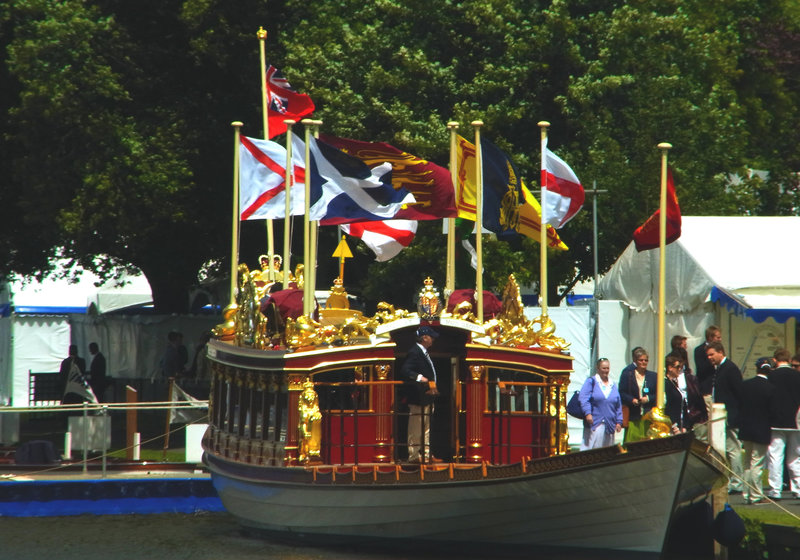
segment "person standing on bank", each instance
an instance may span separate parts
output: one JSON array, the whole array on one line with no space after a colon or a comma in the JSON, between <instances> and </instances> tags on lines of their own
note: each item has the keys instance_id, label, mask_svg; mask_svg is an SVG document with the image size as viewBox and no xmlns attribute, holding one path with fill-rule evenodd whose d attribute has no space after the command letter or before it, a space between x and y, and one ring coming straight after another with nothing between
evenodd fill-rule
<instances>
[{"instance_id":1,"label":"person standing on bank","mask_svg":"<svg viewBox=\"0 0 800 560\"><path fill-rule=\"evenodd\" d=\"M768 496L773 499L781 499L784 480L784 464L787 463L790 479L790 490L794 498L800 498L800 432L796 431L798 410L800 406L800 371L790 363L798 364L797 357L790 359L790 352L783 348L777 348L773 355L776 363L768 378L775 388L770 405L771 435L768 450L769 489Z\"/></svg>"},{"instance_id":2,"label":"person standing on bank","mask_svg":"<svg viewBox=\"0 0 800 560\"><path fill-rule=\"evenodd\" d=\"M705 403L700 391L698 383L695 376L686 370L682 355L678 353L669 353L665 359L666 376L665 383L665 412L673 422L673 433L681 433L694 430L696 436L698 427L708 422L708 417Z\"/></svg>"},{"instance_id":3,"label":"person standing on bank","mask_svg":"<svg viewBox=\"0 0 800 560\"><path fill-rule=\"evenodd\" d=\"M634 358L635 368L631 370L623 370L619 383L619 388L622 404L630 408L629 423L625 431L624 442L635 441L645 438L646 433L646 424L642 417L657 404L658 400L656 395L657 383L656 373L647 369L649 358L647 351L640 348L635 353Z\"/></svg>"},{"instance_id":4,"label":"person standing on bank","mask_svg":"<svg viewBox=\"0 0 800 560\"><path fill-rule=\"evenodd\" d=\"M715 368L710 362L707 355L707 349L712 342L721 342L721 331L719 327L712 325L705 330L705 341L694 349L695 368L694 372L700 385L701 392L706 399L707 406L710 414L712 400L710 396L712 392Z\"/></svg>"},{"instance_id":5,"label":"person standing on bank","mask_svg":"<svg viewBox=\"0 0 800 560\"><path fill-rule=\"evenodd\" d=\"M99 402L103 402L103 395L107 385L106 360L103 354L99 350L99 345L95 342L89 343L89 351L92 356L89 368L89 382L92 389Z\"/></svg>"},{"instance_id":6,"label":"person standing on bank","mask_svg":"<svg viewBox=\"0 0 800 560\"><path fill-rule=\"evenodd\" d=\"M409 350L401 371L401 376L407 386L407 396L409 408L409 416L407 442L408 446L409 462L415 463L424 462L441 462L431 454L430 439L431 417L434 411L434 401L439 392L435 389L436 375L435 368L428 351L439 334L429 326L420 326L416 332L417 341ZM432 388L431 382L435 383Z\"/></svg>"},{"instance_id":7,"label":"person standing on bank","mask_svg":"<svg viewBox=\"0 0 800 560\"><path fill-rule=\"evenodd\" d=\"M731 494L743 492L743 477L742 446L737 434L737 430L740 426L740 407L743 379L741 371L736 364L726 357L724 347L720 341L709 342L707 349L707 356L711 364L715 367L712 396L714 403L721 403L725 405L727 416L726 441L726 454L730 467L734 474L729 481L728 490Z\"/></svg>"},{"instance_id":8,"label":"person standing on bank","mask_svg":"<svg viewBox=\"0 0 800 560\"><path fill-rule=\"evenodd\" d=\"M601 358L596 365L596 374L585 381L579 393L579 400L585 416L584 421L583 438L579 450L584 450L610 446L614 444L614 435L622 430L622 403L617 386L609 379L610 365L609 360Z\"/></svg>"},{"instance_id":9,"label":"person standing on bank","mask_svg":"<svg viewBox=\"0 0 800 560\"><path fill-rule=\"evenodd\" d=\"M743 464L744 468L744 480L743 497L746 503L754 504L761 502L764 498L762 483L762 473L768 446L770 442L770 404L775 387L770 383L768 376L772 368L770 359L765 356L756 360L756 377L743 382L741 403L739 437L742 442L745 453Z\"/></svg>"},{"instance_id":10,"label":"person standing on bank","mask_svg":"<svg viewBox=\"0 0 800 560\"><path fill-rule=\"evenodd\" d=\"M73 344L69 346L68 357L61 362L60 369L60 374L64 388L61 404L78 404L92 400L88 391L88 384L86 380L86 365L85 360L78 355L78 346Z\"/></svg>"}]
</instances>

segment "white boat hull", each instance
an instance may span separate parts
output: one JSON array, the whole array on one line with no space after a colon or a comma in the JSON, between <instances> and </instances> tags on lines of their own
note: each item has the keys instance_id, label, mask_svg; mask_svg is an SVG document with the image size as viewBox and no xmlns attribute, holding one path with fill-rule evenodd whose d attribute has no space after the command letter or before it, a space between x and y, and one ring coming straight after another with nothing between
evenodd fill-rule
<instances>
[{"instance_id":1,"label":"white boat hull","mask_svg":"<svg viewBox=\"0 0 800 560\"><path fill-rule=\"evenodd\" d=\"M225 507L247 527L288 536L308 537L311 542L391 540L505 546L610 550L660 554L675 510L693 500L704 498L720 475L710 462L687 444L666 446L664 440L631 445L629 454L618 448L573 454L530 463L527 474L502 478L459 481L384 484L298 483L281 476L281 472L304 471L303 467L281 468L243 467L212 456L207 459L215 486Z\"/></svg>"}]
</instances>

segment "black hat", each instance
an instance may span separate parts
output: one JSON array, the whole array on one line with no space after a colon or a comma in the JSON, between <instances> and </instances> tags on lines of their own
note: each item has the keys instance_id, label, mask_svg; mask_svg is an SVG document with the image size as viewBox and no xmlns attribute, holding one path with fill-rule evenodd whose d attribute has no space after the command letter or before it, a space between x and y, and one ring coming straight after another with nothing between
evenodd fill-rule
<instances>
[{"instance_id":1,"label":"black hat","mask_svg":"<svg viewBox=\"0 0 800 560\"><path fill-rule=\"evenodd\" d=\"M432 328L428 326L421 326L416 330L416 335L418 338L427 335L433 338L438 338L439 334Z\"/></svg>"},{"instance_id":2,"label":"black hat","mask_svg":"<svg viewBox=\"0 0 800 560\"><path fill-rule=\"evenodd\" d=\"M762 357L756 360L756 367L759 372L763 370L768 371L772 369L772 363L769 357Z\"/></svg>"}]
</instances>

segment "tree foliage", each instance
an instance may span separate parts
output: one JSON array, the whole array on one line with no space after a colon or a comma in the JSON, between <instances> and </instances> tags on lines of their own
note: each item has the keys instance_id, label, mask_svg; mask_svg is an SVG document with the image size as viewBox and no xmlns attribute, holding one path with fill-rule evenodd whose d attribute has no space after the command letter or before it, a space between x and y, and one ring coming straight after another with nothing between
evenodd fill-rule
<instances>
[{"instance_id":1,"label":"tree foliage","mask_svg":"<svg viewBox=\"0 0 800 560\"><path fill-rule=\"evenodd\" d=\"M283 70L295 88L312 95L325 132L363 140L384 141L444 165L448 160L447 121L458 120L462 136L472 137L471 120L483 120L482 133L511 155L531 189L537 186L541 119L549 121L549 146L571 165L586 187L608 191L597 196L600 271L607 268L630 240L632 231L654 211L658 199L659 142L671 142L670 161L684 215L797 214L800 159L798 99L800 8L788 0L655 1L651 0L474 0L435 2L396 0L318 2L284 1L147 0L133 3L122 0L12 0L0 6L0 109L4 114L0 142L0 202L7 216L0 227L0 272L34 273L45 270L56 248L92 269L112 273L117 265L132 264L146 272L161 310L185 310L187 292L204 262L214 261L225 271L231 203L231 120L243 120L245 135L260 136L260 92L256 28L268 27L267 59ZM386 284L405 307L427 274L444 280L444 245L438 224L421 224L415 243L392 261L376 264L361 245L346 272L348 287L373 302L386 298ZM585 209L560 232L570 251L549 256L550 302L559 296L554 290L593 275L591 196ZM527 240L511 245L487 240L487 287L498 288L513 269L524 282L538 278L538 244ZM336 260L324 258L335 245L334 228L322 228L319 288L336 275ZM264 228L245 227L242 260L253 262L264 249Z\"/></svg>"}]
</instances>

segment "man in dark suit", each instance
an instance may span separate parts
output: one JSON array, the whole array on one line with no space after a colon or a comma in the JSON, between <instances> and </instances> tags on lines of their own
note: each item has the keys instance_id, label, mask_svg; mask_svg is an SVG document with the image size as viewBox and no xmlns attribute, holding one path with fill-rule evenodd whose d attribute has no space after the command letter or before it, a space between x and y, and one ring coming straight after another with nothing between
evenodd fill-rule
<instances>
[{"instance_id":1,"label":"man in dark suit","mask_svg":"<svg viewBox=\"0 0 800 560\"><path fill-rule=\"evenodd\" d=\"M696 347L694 351L695 368L694 372L699 382L701 391L704 396L711 395L713 387L713 377L715 368L710 362L707 356L707 349L709 344L713 342L721 342L721 332L719 327L712 325L707 328L705 332L705 342Z\"/></svg>"},{"instance_id":2,"label":"man in dark suit","mask_svg":"<svg viewBox=\"0 0 800 560\"><path fill-rule=\"evenodd\" d=\"M435 389L436 375L435 368L428 351L439 334L429 326L421 326L416 330L417 342L409 350L401 371L401 376L406 384L409 409L408 436L407 441L408 445L409 461L413 463L426 462L441 462L431 454L430 443L430 423L434 408L434 401L439 392Z\"/></svg>"},{"instance_id":3,"label":"man in dark suit","mask_svg":"<svg viewBox=\"0 0 800 560\"><path fill-rule=\"evenodd\" d=\"M790 352L783 348L779 348L773 354L777 366L771 373L769 379L775 388L771 404L771 436L768 452L769 489L768 496L774 499L780 499L784 480L784 462L787 461L790 478L790 490L795 498L800 498L800 435L796 430L796 418L800 402L800 371L790 367Z\"/></svg>"},{"instance_id":4,"label":"man in dark suit","mask_svg":"<svg viewBox=\"0 0 800 560\"><path fill-rule=\"evenodd\" d=\"M106 360L103 354L99 350L99 345L95 342L89 343L89 351L92 356L91 362L89 368L89 383L99 402L103 402L103 394L107 385Z\"/></svg>"},{"instance_id":5,"label":"man in dark suit","mask_svg":"<svg viewBox=\"0 0 800 560\"><path fill-rule=\"evenodd\" d=\"M746 503L758 503L764 500L764 495L762 487L762 473L768 446L770 442L770 402L773 395L774 389L767 376L771 370L771 362L769 358L763 357L756 360L756 368L757 376L742 383L742 390L740 416L739 438L742 442L745 451L744 466L745 466L743 496Z\"/></svg>"},{"instance_id":6,"label":"man in dark suit","mask_svg":"<svg viewBox=\"0 0 800 560\"><path fill-rule=\"evenodd\" d=\"M720 403L725 404L727 415L726 442L726 455L734 475L729 480L729 493L740 493L743 489L743 481L742 447L737 435L737 431L739 427L739 417L742 388L742 375L739 367L726 357L724 347L720 341L708 342L707 353L708 359L715 368L712 394L714 403Z\"/></svg>"},{"instance_id":7,"label":"man in dark suit","mask_svg":"<svg viewBox=\"0 0 800 560\"><path fill-rule=\"evenodd\" d=\"M89 399L83 387L85 383L86 365L85 360L78 355L78 346L73 344L69 346L68 357L61 362L60 369L60 373L64 389L63 390L62 404L79 404Z\"/></svg>"}]
</instances>

